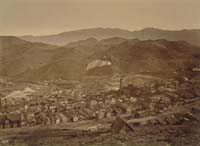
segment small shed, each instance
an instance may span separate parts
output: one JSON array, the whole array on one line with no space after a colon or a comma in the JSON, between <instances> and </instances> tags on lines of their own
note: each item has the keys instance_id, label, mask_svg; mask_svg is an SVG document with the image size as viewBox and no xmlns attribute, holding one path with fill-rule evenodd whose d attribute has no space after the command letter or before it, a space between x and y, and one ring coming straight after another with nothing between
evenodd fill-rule
<instances>
[{"instance_id":1,"label":"small shed","mask_svg":"<svg viewBox=\"0 0 200 146\"><path fill-rule=\"evenodd\" d=\"M133 127L124 120L122 118L118 117L113 121L113 122L111 126L111 132L115 133L119 134L117 133L121 133L125 134L131 131L134 131Z\"/></svg>"}]
</instances>

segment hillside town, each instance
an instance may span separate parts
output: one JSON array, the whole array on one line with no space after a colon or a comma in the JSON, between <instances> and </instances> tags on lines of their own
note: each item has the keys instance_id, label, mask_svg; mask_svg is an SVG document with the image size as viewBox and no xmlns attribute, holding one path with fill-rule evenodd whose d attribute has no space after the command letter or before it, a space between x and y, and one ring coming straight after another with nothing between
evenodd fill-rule
<instances>
[{"instance_id":1,"label":"hillside town","mask_svg":"<svg viewBox=\"0 0 200 146\"><path fill-rule=\"evenodd\" d=\"M116 117L123 116L129 119L139 118L147 116L155 116L165 112L175 107L192 103L199 100L199 94L195 90L194 85L191 80L184 78L182 80L170 79L161 79L144 75L138 75L133 78L131 84L130 78L128 84L125 78L115 77L115 90L102 90L91 92L94 89L88 88L84 88L84 83L79 83L70 89L63 86L65 81L48 81L40 82L40 84L32 88L28 86L21 90L15 90L5 96L1 95L0 110L1 108L1 128L26 127L40 125L42 126L54 124L60 124L69 122L73 122L93 120L110 120ZM172 121L181 122L194 119L193 118L183 117L183 121L177 118L171 119ZM14 83L6 82L0 82L5 87L9 87L14 86ZM165 123L168 117L165 117ZM148 76L149 80L146 79ZM166 122L170 123L170 121Z\"/></svg>"}]
</instances>

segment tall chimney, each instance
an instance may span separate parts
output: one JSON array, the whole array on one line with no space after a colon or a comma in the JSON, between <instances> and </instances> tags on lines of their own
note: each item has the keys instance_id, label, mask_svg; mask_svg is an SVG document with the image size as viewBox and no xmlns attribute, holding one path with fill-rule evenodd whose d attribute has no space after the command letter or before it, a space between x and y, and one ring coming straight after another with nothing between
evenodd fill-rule
<instances>
[{"instance_id":1,"label":"tall chimney","mask_svg":"<svg viewBox=\"0 0 200 146\"><path fill-rule=\"evenodd\" d=\"M123 86L122 82L123 80L122 76L121 78L120 76L120 92L122 90Z\"/></svg>"},{"instance_id":2,"label":"tall chimney","mask_svg":"<svg viewBox=\"0 0 200 146\"><path fill-rule=\"evenodd\" d=\"M5 97L5 112L7 112L7 99Z\"/></svg>"},{"instance_id":3,"label":"tall chimney","mask_svg":"<svg viewBox=\"0 0 200 146\"><path fill-rule=\"evenodd\" d=\"M2 111L2 107L1 98L0 99L0 111Z\"/></svg>"}]
</instances>

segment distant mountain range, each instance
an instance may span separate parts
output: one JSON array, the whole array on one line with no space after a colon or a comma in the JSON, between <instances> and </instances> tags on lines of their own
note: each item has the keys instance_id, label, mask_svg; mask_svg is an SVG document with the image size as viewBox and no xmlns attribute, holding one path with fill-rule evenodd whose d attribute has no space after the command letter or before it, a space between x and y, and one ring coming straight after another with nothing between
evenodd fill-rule
<instances>
[{"instance_id":1,"label":"distant mountain range","mask_svg":"<svg viewBox=\"0 0 200 146\"><path fill-rule=\"evenodd\" d=\"M39 36L23 36L19 37L21 38L28 41L37 42L41 42L50 44L55 45L65 45L70 42L81 40L82 40L93 37L99 40L105 39L113 37L120 37L128 39L138 39L142 40L153 39L151 40L160 39L166 39L172 41L176 41L183 40L195 45L200 45L200 29L182 30L178 31L174 30L165 30L153 28L147 28L137 31L130 31L122 29L104 28L92 28L90 29L85 29L60 33L58 34Z\"/></svg>"},{"instance_id":2,"label":"distant mountain range","mask_svg":"<svg viewBox=\"0 0 200 146\"><path fill-rule=\"evenodd\" d=\"M66 45L60 46L52 45L44 43L26 41L16 37L8 37L2 36L0 39L0 76L7 76L19 80L27 80L34 81L60 79L80 79L86 76L100 76L104 75L109 76L115 73L120 73L125 74L147 72L164 72L169 70L174 71L179 71L188 70L200 64L200 48L185 41L171 41L162 39L152 40L129 39L120 37L113 37L101 40L91 37L84 40L80 40L71 42Z\"/></svg>"}]
</instances>

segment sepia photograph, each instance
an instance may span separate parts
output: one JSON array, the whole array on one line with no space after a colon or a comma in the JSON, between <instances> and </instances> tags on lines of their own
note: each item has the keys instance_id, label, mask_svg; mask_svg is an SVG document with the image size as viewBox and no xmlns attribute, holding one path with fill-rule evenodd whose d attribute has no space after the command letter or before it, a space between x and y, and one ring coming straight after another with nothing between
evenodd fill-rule
<instances>
[{"instance_id":1,"label":"sepia photograph","mask_svg":"<svg viewBox=\"0 0 200 146\"><path fill-rule=\"evenodd\" d=\"M200 0L195 0L0 0L0 146L200 146Z\"/></svg>"}]
</instances>

